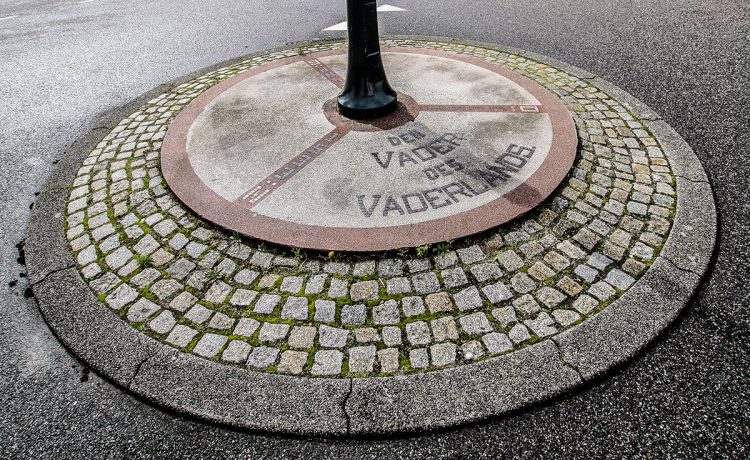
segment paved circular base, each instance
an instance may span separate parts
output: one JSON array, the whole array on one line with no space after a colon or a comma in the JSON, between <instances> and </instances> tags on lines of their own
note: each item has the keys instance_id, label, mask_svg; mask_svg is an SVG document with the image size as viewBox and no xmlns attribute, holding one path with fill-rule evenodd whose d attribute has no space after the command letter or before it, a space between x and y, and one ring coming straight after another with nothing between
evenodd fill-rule
<instances>
[{"instance_id":1,"label":"paved circular base","mask_svg":"<svg viewBox=\"0 0 750 460\"><path fill-rule=\"evenodd\" d=\"M458 424L500 414L550 397L580 385L633 356L672 321L691 296L707 268L715 240L716 218L710 186L694 153L667 124L631 96L585 72L539 57L495 47L403 38L387 40L383 46L429 54L433 50L481 59L523 75L557 96L577 122L580 149L569 175L544 203L513 222L471 238L391 253L329 256L260 243L219 229L190 212L169 190L160 167L165 133L190 104L223 82L271 63L323 51L337 53L346 45L341 42L316 43L257 55L178 84L143 102L99 142L66 157L36 203L25 248L30 279L42 313L60 339L91 366L129 390L159 404L207 419L259 430L331 435L421 430Z\"/></svg>"},{"instance_id":2,"label":"paved circular base","mask_svg":"<svg viewBox=\"0 0 750 460\"><path fill-rule=\"evenodd\" d=\"M284 58L250 69L217 84L190 103L171 124L162 149L161 164L168 185L186 206L206 220L244 235L288 246L325 250L370 251L414 247L468 236L502 224L531 210L548 197L568 173L576 155L577 131L568 111L556 95L516 72L474 57L425 48L388 47L384 49L384 60L395 85L403 89L398 110L389 116L360 123L337 113L334 96L340 90L346 70L346 50L337 49Z\"/></svg>"}]
</instances>

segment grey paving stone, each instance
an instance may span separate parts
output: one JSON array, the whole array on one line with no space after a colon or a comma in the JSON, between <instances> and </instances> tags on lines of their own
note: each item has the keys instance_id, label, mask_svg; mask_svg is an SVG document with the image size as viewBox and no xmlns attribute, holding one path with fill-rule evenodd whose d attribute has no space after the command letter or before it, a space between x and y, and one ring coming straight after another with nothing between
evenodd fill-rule
<instances>
[{"instance_id":1,"label":"grey paving stone","mask_svg":"<svg viewBox=\"0 0 750 460\"><path fill-rule=\"evenodd\" d=\"M514 324L518 321L516 315L515 309L511 305L506 307L498 308L492 310L492 315L495 320L499 323L501 327L505 328L512 324Z\"/></svg>"},{"instance_id":2,"label":"grey paving stone","mask_svg":"<svg viewBox=\"0 0 750 460\"><path fill-rule=\"evenodd\" d=\"M532 291L536 286L538 284L525 273L521 272L522 273L518 273L511 278L511 285L514 290L519 293L524 294Z\"/></svg>"},{"instance_id":3,"label":"grey paving stone","mask_svg":"<svg viewBox=\"0 0 750 460\"><path fill-rule=\"evenodd\" d=\"M397 349L393 348L389 348L385 349L382 349L377 352L378 360L381 372L388 373L392 373L398 371L399 367L399 353Z\"/></svg>"},{"instance_id":4,"label":"grey paving stone","mask_svg":"<svg viewBox=\"0 0 750 460\"><path fill-rule=\"evenodd\" d=\"M284 278L281 285L280 290L283 292L287 292L293 294L299 293L302 289L304 282L304 278L299 276L290 276Z\"/></svg>"},{"instance_id":5,"label":"grey paving stone","mask_svg":"<svg viewBox=\"0 0 750 460\"><path fill-rule=\"evenodd\" d=\"M305 294L319 294L323 292L327 278L327 275L319 274L320 275L315 275L309 278L305 290Z\"/></svg>"},{"instance_id":6,"label":"grey paving stone","mask_svg":"<svg viewBox=\"0 0 750 460\"><path fill-rule=\"evenodd\" d=\"M226 254L231 257L242 260L247 260L250 256L252 252L251 248L244 244L239 242L235 242L226 250Z\"/></svg>"},{"instance_id":7,"label":"grey paving stone","mask_svg":"<svg viewBox=\"0 0 750 460\"><path fill-rule=\"evenodd\" d=\"M431 266L430 260L425 258L426 259L411 259L406 261L407 267L410 274L412 274L430 270Z\"/></svg>"},{"instance_id":8,"label":"grey paving stone","mask_svg":"<svg viewBox=\"0 0 750 460\"><path fill-rule=\"evenodd\" d=\"M258 292L253 290L237 289L230 299L229 303L236 306L247 306L251 305L253 301L257 296Z\"/></svg>"},{"instance_id":9,"label":"grey paving stone","mask_svg":"<svg viewBox=\"0 0 750 460\"><path fill-rule=\"evenodd\" d=\"M434 341L439 342L454 340L458 340L459 335L455 320L453 317L446 317L435 319L430 322Z\"/></svg>"},{"instance_id":10,"label":"grey paving stone","mask_svg":"<svg viewBox=\"0 0 750 460\"><path fill-rule=\"evenodd\" d=\"M436 268L443 269L457 264L459 260L457 254L453 251L449 251L439 255L434 258Z\"/></svg>"},{"instance_id":11,"label":"grey paving stone","mask_svg":"<svg viewBox=\"0 0 750 460\"><path fill-rule=\"evenodd\" d=\"M150 291L160 299L163 300L167 299L175 293L182 289L183 286L178 282L174 280L170 279L162 280L156 282L151 286Z\"/></svg>"},{"instance_id":12,"label":"grey paving stone","mask_svg":"<svg viewBox=\"0 0 750 460\"><path fill-rule=\"evenodd\" d=\"M497 261L502 265L505 270L509 272L513 272L521 268L524 264L523 259L519 256L512 250L507 250L497 255Z\"/></svg>"},{"instance_id":13,"label":"grey paving stone","mask_svg":"<svg viewBox=\"0 0 750 460\"><path fill-rule=\"evenodd\" d=\"M366 319L366 306L362 304L350 304L342 307L341 312L341 325L361 325L365 323Z\"/></svg>"},{"instance_id":14,"label":"grey paving stone","mask_svg":"<svg viewBox=\"0 0 750 460\"><path fill-rule=\"evenodd\" d=\"M160 245L150 234L147 234L138 241L132 248L139 254L145 256L149 255L159 249Z\"/></svg>"},{"instance_id":15,"label":"grey paving stone","mask_svg":"<svg viewBox=\"0 0 750 460\"><path fill-rule=\"evenodd\" d=\"M380 336L378 332L375 328L360 328L354 330L355 339L357 343L372 343L380 341Z\"/></svg>"},{"instance_id":16,"label":"grey paving stone","mask_svg":"<svg viewBox=\"0 0 750 460\"><path fill-rule=\"evenodd\" d=\"M447 366L455 364L457 348L455 344L449 342L445 343L441 343L430 346L430 353L432 361L432 365L438 367Z\"/></svg>"},{"instance_id":17,"label":"grey paving stone","mask_svg":"<svg viewBox=\"0 0 750 460\"><path fill-rule=\"evenodd\" d=\"M574 273L581 278L589 283L595 282L594 281L599 274L599 272L585 264L580 264L575 268Z\"/></svg>"},{"instance_id":18,"label":"grey paving stone","mask_svg":"<svg viewBox=\"0 0 750 460\"><path fill-rule=\"evenodd\" d=\"M402 341L402 334L401 330L397 327L391 326L387 326L382 329L382 337L385 345L391 347L389 346L394 346L401 345Z\"/></svg>"},{"instance_id":19,"label":"grey paving stone","mask_svg":"<svg viewBox=\"0 0 750 460\"><path fill-rule=\"evenodd\" d=\"M315 355L314 362L312 368L312 375L336 375L341 373L343 358L343 352L336 350L320 350Z\"/></svg>"},{"instance_id":20,"label":"grey paving stone","mask_svg":"<svg viewBox=\"0 0 750 460\"><path fill-rule=\"evenodd\" d=\"M478 290L475 286L471 286L453 295L454 302L460 311L468 311L477 309L483 307L483 302Z\"/></svg>"},{"instance_id":21,"label":"grey paving stone","mask_svg":"<svg viewBox=\"0 0 750 460\"><path fill-rule=\"evenodd\" d=\"M527 273L532 277L538 281L544 281L556 274L555 271L542 262L536 262L528 269Z\"/></svg>"},{"instance_id":22,"label":"grey paving stone","mask_svg":"<svg viewBox=\"0 0 750 460\"><path fill-rule=\"evenodd\" d=\"M404 297L401 302L404 315L407 317L419 316L425 313L425 307L424 302L421 297L415 296L409 297Z\"/></svg>"},{"instance_id":23,"label":"grey paving stone","mask_svg":"<svg viewBox=\"0 0 750 460\"><path fill-rule=\"evenodd\" d=\"M485 335L482 337L482 341L489 353L494 354L500 354L513 349L513 344L506 334L494 332Z\"/></svg>"},{"instance_id":24,"label":"grey paving stone","mask_svg":"<svg viewBox=\"0 0 750 460\"><path fill-rule=\"evenodd\" d=\"M535 320L525 320L524 325L528 327L534 334L541 338L555 334L557 331L554 320L545 312L541 312Z\"/></svg>"},{"instance_id":25,"label":"grey paving stone","mask_svg":"<svg viewBox=\"0 0 750 460\"><path fill-rule=\"evenodd\" d=\"M613 261L611 259L600 253L594 253L589 256L588 261L588 265L598 270L603 270L610 265Z\"/></svg>"},{"instance_id":26,"label":"grey paving stone","mask_svg":"<svg viewBox=\"0 0 750 460\"><path fill-rule=\"evenodd\" d=\"M492 326L484 313L478 312L466 316L460 317L459 322L462 330L469 336L475 336L490 332L493 330Z\"/></svg>"},{"instance_id":27,"label":"grey paving stone","mask_svg":"<svg viewBox=\"0 0 750 460\"><path fill-rule=\"evenodd\" d=\"M195 304L183 317L192 322L196 324L203 324L208 320L212 313L212 311L203 306L199 304Z\"/></svg>"},{"instance_id":28,"label":"grey paving stone","mask_svg":"<svg viewBox=\"0 0 750 460\"><path fill-rule=\"evenodd\" d=\"M183 233L177 233L170 239L169 244L172 248L176 250L180 250L188 244L189 240Z\"/></svg>"},{"instance_id":29,"label":"grey paving stone","mask_svg":"<svg viewBox=\"0 0 750 460\"><path fill-rule=\"evenodd\" d=\"M121 282L121 278L113 273L109 272L99 278L89 282L89 285L96 293L101 294L106 293L112 290ZM134 283L135 276L134 278L130 280L130 283L138 287L142 287L144 285L142 282ZM155 276L159 276L158 271ZM148 284L147 280L146 284Z\"/></svg>"},{"instance_id":30,"label":"grey paving stone","mask_svg":"<svg viewBox=\"0 0 750 460\"><path fill-rule=\"evenodd\" d=\"M421 294L426 294L433 293L439 291L440 287L440 283L435 273L431 272L423 272L412 276L411 280L415 290Z\"/></svg>"},{"instance_id":31,"label":"grey paving stone","mask_svg":"<svg viewBox=\"0 0 750 460\"><path fill-rule=\"evenodd\" d=\"M310 326L295 326L290 332L288 340L288 344L291 348L302 349L309 349L313 347L315 338L317 334L317 328Z\"/></svg>"},{"instance_id":32,"label":"grey paving stone","mask_svg":"<svg viewBox=\"0 0 750 460\"><path fill-rule=\"evenodd\" d=\"M425 297L425 301L431 313L449 312L453 310L454 306L453 302L449 294L444 292L441 292L428 295Z\"/></svg>"},{"instance_id":33,"label":"grey paving stone","mask_svg":"<svg viewBox=\"0 0 750 460\"><path fill-rule=\"evenodd\" d=\"M187 244L185 249L188 256L193 257L191 258L195 259L199 258L205 251L209 247L204 244L192 241Z\"/></svg>"},{"instance_id":34,"label":"grey paving stone","mask_svg":"<svg viewBox=\"0 0 750 460\"><path fill-rule=\"evenodd\" d=\"M252 349L252 350L249 354L246 362L248 367L259 369L264 369L274 364L279 354L279 350L275 348L263 346L259 346Z\"/></svg>"},{"instance_id":35,"label":"grey paving stone","mask_svg":"<svg viewBox=\"0 0 750 460\"><path fill-rule=\"evenodd\" d=\"M390 325L397 324L400 320L400 315L398 307L398 303L394 300L389 300L372 308L373 322L377 325Z\"/></svg>"},{"instance_id":36,"label":"grey paving stone","mask_svg":"<svg viewBox=\"0 0 750 460\"><path fill-rule=\"evenodd\" d=\"M328 297L333 298L340 298L348 296L348 288L349 286L348 281L335 278L331 278L328 293Z\"/></svg>"},{"instance_id":37,"label":"grey paving stone","mask_svg":"<svg viewBox=\"0 0 750 460\"><path fill-rule=\"evenodd\" d=\"M462 355L465 360L472 361L481 358L485 353L482 344L476 340L472 340L462 344L460 349Z\"/></svg>"},{"instance_id":38,"label":"grey paving stone","mask_svg":"<svg viewBox=\"0 0 750 460\"><path fill-rule=\"evenodd\" d=\"M427 349L423 348L409 350L409 357L410 363L412 368L417 369L424 369L429 367L429 357Z\"/></svg>"},{"instance_id":39,"label":"grey paving stone","mask_svg":"<svg viewBox=\"0 0 750 460\"><path fill-rule=\"evenodd\" d=\"M557 244L556 248L572 259L581 259L585 257L586 253L573 243L567 240Z\"/></svg>"},{"instance_id":40,"label":"grey paving stone","mask_svg":"<svg viewBox=\"0 0 750 460\"><path fill-rule=\"evenodd\" d=\"M237 283L248 286L252 284L256 280L260 274L259 272L247 269L242 269L235 275L234 279Z\"/></svg>"},{"instance_id":41,"label":"grey paving stone","mask_svg":"<svg viewBox=\"0 0 750 460\"><path fill-rule=\"evenodd\" d=\"M111 308L115 310L119 310L126 305L134 301L138 296L138 292L127 284L122 284L109 295L105 297L105 301L109 306Z\"/></svg>"},{"instance_id":42,"label":"grey paving stone","mask_svg":"<svg viewBox=\"0 0 750 460\"><path fill-rule=\"evenodd\" d=\"M358 277L370 276L375 273L376 269L376 261L362 261L354 264L353 272L353 276Z\"/></svg>"},{"instance_id":43,"label":"grey paving stone","mask_svg":"<svg viewBox=\"0 0 750 460\"><path fill-rule=\"evenodd\" d=\"M315 300L315 307L314 320L320 322L326 322L331 323L335 321L336 309L336 303L332 301L326 300Z\"/></svg>"},{"instance_id":44,"label":"grey paving stone","mask_svg":"<svg viewBox=\"0 0 750 460\"><path fill-rule=\"evenodd\" d=\"M148 323L149 330L150 329L158 334L165 334L171 331L176 324L176 320L171 312L167 311L162 311L158 316Z\"/></svg>"},{"instance_id":45,"label":"grey paving stone","mask_svg":"<svg viewBox=\"0 0 750 460\"><path fill-rule=\"evenodd\" d=\"M129 322L140 323L145 321L160 309L160 306L144 298L141 298L130 307L126 316Z\"/></svg>"},{"instance_id":46,"label":"grey paving stone","mask_svg":"<svg viewBox=\"0 0 750 460\"><path fill-rule=\"evenodd\" d=\"M286 324L263 323L260 329L258 337L261 342L275 342L283 340L286 336L290 328L290 326Z\"/></svg>"},{"instance_id":47,"label":"grey paving stone","mask_svg":"<svg viewBox=\"0 0 750 460\"><path fill-rule=\"evenodd\" d=\"M222 281L215 281L209 288L206 293L204 299L208 302L216 304L222 304L226 302L227 298L232 291L232 287Z\"/></svg>"},{"instance_id":48,"label":"grey paving stone","mask_svg":"<svg viewBox=\"0 0 750 460\"><path fill-rule=\"evenodd\" d=\"M277 371L282 374L301 375L303 372L308 359L308 352L287 350L282 353L277 367Z\"/></svg>"},{"instance_id":49,"label":"grey paving stone","mask_svg":"<svg viewBox=\"0 0 750 460\"><path fill-rule=\"evenodd\" d=\"M498 282L484 287L483 286L482 291L489 301L493 304L498 304L504 301L510 300L514 295L502 282Z\"/></svg>"},{"instance_id":50,"label":"grey paving stone","mask_svg":"<svg viewBox=\"0 0 750 460\"><path fill-rule=\"evenodd\" d=\"M340 275L345 276L349 274L351 268L349 264L341 262L334 262L330 261L325 263L323 269L325 273L332 274L336 274Z\"/></svg>"},{"instance_id":51,"label":"grey paving stone","mask_svg":"<svg viewBox=\"0 0 750 460\"><path fill-rule=\"evenodd\" d=\"M308 317L308 299L304 297L296 297L291 296L287 300L282 309L281 314L281 319L289 319L306 320Z\"/></svg>"},{"instance_id":52,"label":"grey paving stone","mask_svg":"<svg viewBox=\"0 0 750 460\"><path fill-rule=\"evenodd\" d=\"M553 308L561 303L566 299L565 295L561 293L554 288L545 286L541 288L537 291L535 295L536 299L549 308Z\"/></svg>"},{"instance_id":53,"label":"grey paving stone","mask_svg":"<svg viewBox=\"0 0 750 460\"><path fill-rule=\"evenodd\" d=\"M588 314L592 311L599 306L599 302L590 296L585 294L578 297L572 304L574 309L580 313L584 315Z\"/></svg>"},{"instance_id":54,"label":"grey paving stone","mask_svg":"<svg viewBox=\"0 0 750 460\"><path fill-rule=\"evenodd\" d=\"M227 336L209 333L205 333L201 338L193 349L193 353L194 353L207 358L212 358L217 355L228 339Z\"/></svg>"},{"instance_id":55,"label":"grey paving stone","mask_svg":"<svg viewBox=\"0 0 750 460\"><path fill-rule=\"evenodd\" d=\"M541 311L541 308L534 297L528 294L513 301L513 306L514 308L522 318L529 318L534 317L537 313Z\"/></svg>"},{"instance_id":56,"label":"grey paving stone","mask_svg":"<svg viewBox=\"0 0 750 460\"><path fill-rule=\"evenodd\" d=\"M235 320L223 313L217 311L213 316L209 322L208 326L210 329L221 330L226 330L231 329L234 325Z\"/></svg>"},{"instance_id":57,"label":"grey paving stone","mask_svg":"<svg viewBox=\"0 0 750 460\"><path fill-rule=\"evenodd\" d=\"M470 269L470 271L478 283L482 283L486 281L500 278L502 275L502 271L498 265L494 263L485 263L472 266Z\"/></svg>"},{"instance_id":58,"label":"grey paving stone","mask_svg":"<svg viewBox=\"0 0 750 460\"><path fill-rule=\"evenodd\" d=\"M270 315L281 302L281 298L279 295L271 294L262 294L258 300L253 310L255 313L264 314Z\"/></svg>"},{"instance_id":59,"label":"grey paving stone","mask_svg":"<svg viewBox=\"0 0 750 460\"><path fill-rule=\"evenodd\" d=\"M608 283L619 289L623 291L627 289L635 283L635 279L626 273L618 269L612 269L607 275L605 279Z\"/></svg>"},{"instance_id":60,"label":"grey paving stone","mask_svg":"<svg viewBox=\"0 0 750 460\"><path fill-rule=\"evenodd\" d=\"M377 281L373 280L369 281L364 281L351 284L350 293L350 297L352 301L357 302L369 300L377 300L379 297L379 285Z\"/></svg>"},{"instance_id":61,"label":"grey paving stone","mask_svg":"<svg viewBox=\"0 0 750 460\"><path fill-rule=\"evenodd\" d=\"M405 327L407 339L412 345L425 345L431 342L430 330L427 323L423 321L416 321L418 322L407 323Z\"/></svg>"},{"instance_id":62,"label":"grey paving stone","mask_svg":"<svg viewBox=\"0 0 750 460\"><path fill-rule=\"evenodd\" d=\"M349 374L368 374L373 372L377 350L375 346L363 346L361 347L353 347L349 349Z\"/></svg>"},{"instance_id":63,"label":"grey paving stone","mask_svg":"<svg viewBox=\"0 0 750 460\"><path fill-rule=\"evenodd\" d=\"M531 339L528 329L524 325L519 323L512 327L508 333L508 337L513 343L518 344L525 342Z\"/></svg>"},{"instance_id":64,"label":"grey paving stone","mask_svg":"<svg viewBox=\"0 0 750 460\"><path fill-rule=\"evenodd\" d=\"M319 342L322 347L329 348L342 348L346 345L350 332L345 329L332 327L325 325L321 325L319 329Z\"/></svg>"},{"instance_id":65,"label":"grey paving stone","mask_svg":"<svg viewBox=\"0 0 750 460\"><path fill-rule=\"evenodd\" d=\"M583 290L583 287L572 279L565 275L556 285L560 290L569 296L575 296Z\"/></svg>"},{"instance_id":66,"label":"grey paving stone","mask_svg":"<svg viewBox=\"0 0 750 460\"><path fill-rule=\"evenodd\" d=\"M544 247L539 242L535 241L530 241L532 242L524 243L518 248L523 252L527 259L531 259L544 252Z\"/></svg>"},{"instance_id":67,"label":"grey paving stone","mask_svg":"<svg viewBox=\"0 0 750 460\"><path fill-rule=\"evenodd\" d=\"M169 308L179 312L185 312L196 303L198 299L190 293L186 291L183 291L172 300L169 305Z\"/></svg>"},{"instance_id":68,"label":"grey paving stone","mask_svg":"<svg viewBox=\"0 0 750 460\"><path fill-rule=\"evenodd\" d=\"M151 284L161 276L161 273L157 270L153 268L146 268L131 278L129 283L139 288L143 288ZM99 289L95 286L100 282L102 282L104 277L112 277L119 282L119 279L113 273L108 273L101 278L90 283L90 285L96 292L105 292Z\"/></svg>"},{"instance_id":69,"label":"grey paving stone","mask_svg":"<svg viewBox=\"0 0 750 460\"><path fill-rule=\"evenodd\" d=\"M576 322L580 319L580 315L574 311L570 310L561 309L557 309L552 312L553 317L557 323L564 327L568 327Z\"/></svg>"},{"instance_id":70,"label":"grey paving stone","mask_svg":"<svg viewBox=\"0 0 750 460\"><path fill-rule=\"evenodd\" d=\"M259 267L266 269L270 268L272 259L274 254L267 253L262 251L257 251L251 256L250 263Z\"/></svg>"},{"instance_id":71,"label":"grey paving stone","mask_svg":"<svg viewBox=\"0 0 750 460\"><path fill-rule=\"evenodd\" d=\"M246 361L252 347L246 342L239 340L232 340L222 354L222 360L226 362L238 364Z\"/></svg>"},{"instance_id":72,"label":"grey paving stone","mask_svg":"<svg viewBox=\"0 0 750 460\"><path fill-rule=\"evenodd\" d=\"M193 339L198 332L192 328L182 325L177 324L172 330L165 341L179 348L183 348L190 344Z\"/></svg>"},{"instance_id":73,"label":"grey paving stone","mask_svg":"<svg viewBox=\"0 0 750 460\"><path fill-rule=\"evenodd\" d=\"M477 245L474 245L467 248L458 249L456 252L460 259L464 264L470 265L484 260L487 257L481 247Z\"/></svg>"},{"instance_id":74,"label":"grey paving stone","mask_svg":"<svg viewBox=\"0 0 750 460\"><path fill-rule=\"evenodd\" d=\"M411 285L408 278L402 277L395 277L387 280L387 293L390 295L404 294L408 293L412 291Z\"/></svg>"},{"instance_id":75,"label":"grey paving stone","mask_svg":"<svg viewBox=\"0 0 750 460\"><path fill-rule=\"evenodd\" d=\"M260 326L260 322L252 318L240 318L237 323L233 332L234 335L242 336L247 337L251 337Z\"/></svg>"},{"instance_id":76,"label":"grey paving stone","mask_svg":"<svg viewBox=\"0 0 750 460\"><path fill-rule=\"evenodd\" d=\"M603 281L601 281L594 284L589 288L588 293L601 301L606 301L615 296L616 292L610 285Z\"/></svg>"},{"instance_id":77,"label":"grey paving stone","mask_svg":"<svg viewBox=\"0 0 750 460\"><path fill-rule=\"evenodd\" d=\"M640 242L636 242L632 249L631 248L630 254L634 257L641 260L648 261L654 258L654 251L651 247L646 245L639 241Z\"/></svg>"},{"instance_id":78,"label":"grey paving stone","mask_svg":"<svg viewBox=\"0 0 750 460\"><path fill-rule=\"evenodd\" d=\"M133 254L130 250L123 246L113 252L105 257L105 262L111 269L115 269L119 268L123 266L130 261L133 256Z\"/></svg>"},{"instance_id":79,"label":"grey paving stone","mask_svg":"<svg viewBox=\"0 0 750 460\"><path fill-rule=\"evenodd\" d=\"M465 273L461 267L455 267L450 269L444 270L441 273L444 283L447 288L453 288L461 286L468 284L468 280Z\"/></svg>"},{"instance_id":80,"label":"grey paving stone","mask_svg":"<svg viewBox=\"0 0 750 460\"><path fill-rule=\"evenodd\" d=\"M404 262L399 259L383 259L378 262L378 274L382 277L390 277L401 276L404 271Z\"/></svg>"},{"instance_id":81,"label":"grey paving stone","mask_svg":"<svg viewBox=\"0 0 750 460\"><path fill-rule=\"evenodd\" d=\"M276 274L271 273L267 273L261 277L257 284L258 289L269 289L274 287L277 283L280 278L280 276Z\"/></svg>"}]
</instances>

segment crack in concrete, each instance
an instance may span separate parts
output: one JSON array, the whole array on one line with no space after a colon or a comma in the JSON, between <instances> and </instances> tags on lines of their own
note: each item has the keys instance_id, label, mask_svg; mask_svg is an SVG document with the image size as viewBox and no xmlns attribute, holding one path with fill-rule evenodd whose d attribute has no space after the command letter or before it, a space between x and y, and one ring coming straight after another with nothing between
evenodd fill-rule
<instances>
[{"instance_id":1,"label":"crack in concrete","mask_svg":"<svg viewBox=\"0 0 750 460\"><path fill-rule=\"evenodd\" d=\"M580 378L581 382L585 383L588 381L583 375L579 369L574 365L566 360L559 343L557 343L555 337L553 337L549 340L554 344L558 351L560 361L566 366L573 370Z\"/></svg>"},{"instance_id":2,"label":"crack in concrete","mask_svg":"<svg viewBox=\"0 0 750 460\"><path fill-rule=\"evenodd\" d=\"M674 174L674 177L686 180L687 181L696 184L706 184L711 185L710 181L706 180L696 180L689 178L689 177L678 174Z\"/></svg>"},{"instance_id":3,"label":"crack in concrete","mask_svg":"<svg viewBox=\"0 0 750 460\"><path fill-rule=\"evenodd\" d=\"M347 405L350 398L353 392L353 379L349 379L349 387L347 392L343 400L342 405L342 410L345 417L346 423L346 431L347 435L351 435L351 417L347 409Z\"/></svg>"},{"instance_id":4,"label":"crack in concrete","mask_svg":"<svg viewBox=\"0 0 750 460\"><path fill-rule=\"evenodd\" d=\"M689 268L686 268L678 266L674 261L667 256L660 256L675 269L683 272L692 274L699 277L701 279L703 275Z\"/></svg>"},{"instance_id":5,"label":"crack in concrete","mask_svg":"<svg viewBox=\"0 0 750 460\"><path fill-rule=\"evenodd\" d=\"M132 389L132 385L135 380L139 374L143 365L148 361L152 359L157 354L151 354L143 359L137 366L133 375L128 382L126 388L131 389Z\"/></svg>"},{"instance_id":6,"label":"crack in concrete","mask_svg":"<svg viewBox=\"0 0 750 460\"><path fill-rule=\"evenodd\" d=\"M37 285L42 283L48 279L51 275L75 268L76 268L76 264L72 264L72 265L57 269L53 270L52 270L44 275L44 277L37 281L29 283L29 286L34 287Z\"/></svg>"}]
</instances>

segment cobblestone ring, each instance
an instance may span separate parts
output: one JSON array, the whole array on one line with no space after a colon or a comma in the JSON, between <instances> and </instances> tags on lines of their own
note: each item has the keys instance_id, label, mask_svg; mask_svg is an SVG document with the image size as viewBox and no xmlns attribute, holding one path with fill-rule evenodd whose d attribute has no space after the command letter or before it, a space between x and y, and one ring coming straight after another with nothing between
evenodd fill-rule
<instances>
[{"instance_id":1,"label":"cobblestone ring","mask_svg":"<svg viewBox=\"0 0 750 460\"><path fill-rule=\"evenodd\" d=\"M202 93L236 75L282 59L343 48L344 42L320 42L259 54L182 83L142 104L82 157L69 156L38 200L26 246L31 281L44 317L62 341L97 370L129 390L159 404L207 419L259 430L331 435L423 430L477 420L549 398L580 385L634 355L668 325L692 295L708 265L714 245L716 218L710 186L694 153L667 124L631 96L586 72L537 56L487 45L392 37L383 46L432 50L475 58L526 77L555 95L576 120L579 148L572 168L559 187L539 206L513 221L475 236L418 250L334 255L268 245L219 228L193 214L171 193L160 167L163 138L176 116Z\"/></svg>"}]
</instances>

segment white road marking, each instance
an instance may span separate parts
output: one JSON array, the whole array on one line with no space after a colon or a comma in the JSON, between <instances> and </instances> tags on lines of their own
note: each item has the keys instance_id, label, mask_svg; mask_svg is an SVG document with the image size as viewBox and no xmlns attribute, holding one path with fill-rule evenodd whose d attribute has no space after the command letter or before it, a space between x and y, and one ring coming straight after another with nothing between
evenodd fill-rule
<instances>
[{"instance_id":1,"label":"white road marking","mask_svg":"<svg viewBox=\"0 0 750 460\"><path fill-rule=\"evenodd\" d=\"M390 5L382 5L377 8L377 12L397 12L406 11L405 9ZM347 31L347 21L339 23L322 30L326 31Z\"/></svg>"},{"instance_id":2,"label":"white road marking","mask_svg":"<svg viewBox=\"0 0 750 460\"><path fill-rule=\"evenodd\" d=\"M323 30L325 31L346 31L347 29L347 21L345 21L330 27L329 27Z\"/></svg>"},{"instance_id":3,"label":"white road marking","mask_svg":"<svg viewBox=\"0 0 750 460\"><path fill-rule=\"evenodd\" d=\"M0 21L8 20L13 19L19 17L16 15L11 15L13 16L9 16L0 18Z\"/></svg>"},{"instance_id":4,"label":"white road marking","mask_svg":"<svg viewBox=\"0 0 750 460\"><path fill-rule=\"evenodd\" d=\"M379 12L393 12L406 11L405 9L398 7L390 5L383 5L377 8L378 13Z\"/></svg>"}]
</instances>

